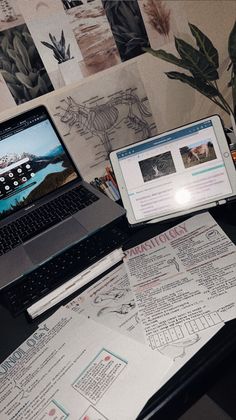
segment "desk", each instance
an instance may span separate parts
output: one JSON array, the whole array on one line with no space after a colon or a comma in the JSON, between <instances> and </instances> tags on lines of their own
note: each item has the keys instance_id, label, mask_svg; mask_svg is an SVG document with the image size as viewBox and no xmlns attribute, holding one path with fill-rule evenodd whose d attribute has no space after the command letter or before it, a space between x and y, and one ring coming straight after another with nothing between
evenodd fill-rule
<instances>
[{"instance_id":1,"label":"desk","mask_svg":"<svg viewBox=\"0 0 236 420\"><path fill-rule=\"evenodd\" d=\"M225 325L195 356L151 398L144 408L138 419L156 419L160 420L168 418L172 420L176 419L185 411L218 380L226 369L230 369L232 362L235 367L236 345L236 320L232 320ZM50 315L56 308L34 322L30 322L24 313L14 319L11 314L0 304L0 317L1 321L0 326L0 363L30 335L36 330L37 324ZM236 243L236 203L211 210L212 215L234 243ZM174 220L173 222L157 224L142 228L135 232L131 231L131 245L136 242L141 242L168 229L179 222Z\"/></svg>"}]
</instances>

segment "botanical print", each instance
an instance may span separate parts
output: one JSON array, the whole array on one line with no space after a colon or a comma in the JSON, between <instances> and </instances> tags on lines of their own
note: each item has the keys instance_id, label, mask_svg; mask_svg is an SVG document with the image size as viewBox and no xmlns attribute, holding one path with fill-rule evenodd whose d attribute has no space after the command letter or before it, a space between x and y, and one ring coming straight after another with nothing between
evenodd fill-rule
<instances>
[{"instance_id":1,"label":"botanical print","mask_svg":"<svg viewBox=\"0 0 236 420\"><path fill-rule=\"evenodd\" d=\"M1 0L0 3L0 31L4 30L20 25L24 23L24 19L22 15L19 10L16 0Z\"/></svg>"},{"instance_id":2,"label":"botanical print","mask_svg":"<svg viewBox=\"0 0 236 420\"><path fill-rule=\"evenodd\" d=\"M50 43L46 41L41 41L42 44L53 51L53 55L59 64L60 63L67 61L74 58L75 57L71 56L70 49L70 44L66 45L64 33L62 29L60 39L57 40L56 37L49 32L49 37L51 41L51 43Z\"/></svg>"},{"instance_id":3,"label":"botanical print","mask_svg":"<svg viewBox=\"0 0 236 420\"><path fill-rule=\"evenodd\" d=\"M13 29L14 30L9 29L0 33L0 53L1 57L0 64L0 71L9 89L17 104L25 102L47 93L53 90L52 85L30 34L27 26L24 24L20 26Z\"/></svg>"},{"instance_id":4,"label":"botanical print","mask_svg":"<svg viewBox=\"0 0 236 420\"><path fill-rule=\"evenodd\" d=\"M164 0L138 0L139 5L150 43L152 48L157 49L166 43L168 43L173 40L173 34L178 32L178 28L181 28L184 20L184 13L182 10L181 5L174 1L170 0L162 1Z\"/></svg>"},{"instance_id":5,"label":"botanical print","mask_svg":"<svg viewBox=\"0 0 236 420\"><path fill-rule=\"evenodd\" d=\"M109 152L117 148L155 135L157 130L143 83L140 77L137 65L133 63L122 68L110 70L106 77L98 75L88 83L82 83L76 92L72 89L54 98L49 99L48 106L63 137L75 160L78 164L82 175L88 180L102 175L108 163Z\"/></svg>"},{"instance_id":6,"label":"botanical print","mask_svg":"<svg viewBox=\"0 0 236 420\"><path fill-rule=\"evenodd\" d=\"M0 112L2 112L8 109L9 108L14 107L16 104L7 86L7 85L2 76L0 72L0 99L1 97L0 104Z\"/></svg>"},{"instance_id":7,"label":"botanical print","mask_svg":"<svg viewBox=\"0 0 236 420\"><path fill-rule=\"evenodd\" d=\"M53 14L49 14L42 19L40 15L35 17L27 22L29 29L32 34L36 46L38 50L48 74L53 74L54 76L52 80L55 90L66 84L77 80L70 80L70 73L72 69L73 74L78 73L77 81L80 80L78 68L78 62L82 60L82 55L75 38L72 29L69 24L67 17L63 9L62 12L58 12ZM70 70L68 75L68 81L63 78L64 70L60 70L61 64L70 61ZM75 71L71 68L72 63L74 65Z\"/></svg>"},{"instance_id":8,"label":"botanical print","mask_svg":"<svg viewBox=\"0 0 236 420\"><path fill-rule=\"evenodd\" d=\"M48 72L48 75L50 79L55 90L58 89L59 89L65 86L65 82L63 76L59 70L57 69L54 71Z\"/></svg>"},{"instance_id":9,"label":"botanical print","mask_svg":"<svg viewBox=\"0 0 236 420\"><path fill-rule=\"evenodd\" d=\"M147 16L149 24L151 25L153 29L163 36L168 36L170 31L170 17L171 11L167 8L162 0L146 0L142 2L143 4L143 8L144 12Z\"/></svg>"},{"instance_id":10,"label":"botanical print","mask_svg":"<svg viewBox=\"0 0 236 420\"><path fill-rule=\"evenodd\" d=\"M113 35L112 34L105 12L102 5L101 0L93 0L93 2L87 3L84 0L84 4L79 7L74 7L67 11L68 18L83 57L83 61L80 62L80 67L84 77L93 74L110 67L120 62L120 58Z\"/></svg>"},{"instance_id":11,"label":"botanical print","mask_svg":"<svg viewBox=\"0 0 236 420\"><path fill-rule=\"evenodd\" d=\"M130 59L143 53L142 48L150 46L146 30L137 0L124 0L120 1L112 0L102 0L103 5L115 39L122 61Z\"/></svg>"}]
</instances>

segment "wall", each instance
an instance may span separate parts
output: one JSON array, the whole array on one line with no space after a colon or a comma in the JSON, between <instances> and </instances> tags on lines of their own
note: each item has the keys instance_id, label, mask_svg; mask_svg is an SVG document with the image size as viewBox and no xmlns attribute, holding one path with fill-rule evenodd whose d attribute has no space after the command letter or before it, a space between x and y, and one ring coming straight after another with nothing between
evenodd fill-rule
<instances>
[{"instance_id":1,"label":"wall","mask_svg":"<svg viewBox=\"0 0 236 420\"><path fill-rule=\"evenodd\" d=\"M0 120L4 120L10 116L41 103L48 105L51 111L51 104L55 102L60 98L75 92L79 95L80 89L87 90L92 95L91 86L99 86L106 91L108 83L116 72L117 76L117 86L122 84L121 76L123 68L128 70L133 64L137 62L139 73L146 91L150 107L159 132L169 129L214 113L219 113L223 118L227 126L231 123L225 113L220 111L212 102L183 83L173 80L169 80L164 73L177 68L172 65L153 57L147 53L139 56L91 76L73 84L62 88L21 105L15 106L0 113ZM231 92L227 87L228 75L227 71L228 61L227 43L229 33L233 26L236 14L236 1L209 0L185 1L165 1L164 3L171 6L173 15L173 33L188 42L193 42L188 26L188 22L195 24L208 36L219 51L220 59L220 80L219 85L227 97L231 102ZM159 47L175 54L172 33L167 42L162 40ZM78 146L68 136L65 140L71 152L76 154L79 160Z\"/></svg>"},{"instance_id":2,"label":"wall","mask_svg":"<svg viewBox=\"0 0 236 420\"><path fill-rule=\"evenodd\" d=\"M142 70L142 75L151 103L152 108L158 121L158 128L162 131L211 114L218 113L221 115L227 125L231 123L226 114L217 107L209 100L183 83L169 79L163 74L167 71L176 70L176 67L150 56L145 56L140 59L140 67ZM228 36L235 22L236 10L236 1L230 1L213 0L208 1L202 0L194 1L177 1L177 6L182 8L185 24L183 28L183 32L177 33L177 36L183 38L186 42L191 42L192 38L187 26L187 22L193 23L201 29L211 40L219 52L220 60L220 78L219 85L228 100L232 103L231 94L231 90L227 88L228 76L227 68L229 63L227 47L228 43ZM175 53L175 49L172 42L164 47L169 52Z\"/></svg>"}]
</instances>

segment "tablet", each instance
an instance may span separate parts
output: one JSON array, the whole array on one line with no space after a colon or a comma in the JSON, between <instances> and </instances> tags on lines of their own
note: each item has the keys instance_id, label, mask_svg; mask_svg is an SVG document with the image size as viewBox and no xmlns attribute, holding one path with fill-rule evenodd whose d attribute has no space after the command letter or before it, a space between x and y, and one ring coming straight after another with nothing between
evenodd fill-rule
<instances>
[{"instance_id":1,"label":"tablet","mask_svg":"<svg viewBox=\"0 0 236 420\"><path fill-rule=\"evenodd\" d=\"M236 173L223 127L219 116L215 115L169 131L143 141L127 146L110 153L110 159L117 181L123 203L127 213L128 222L132 225L149 221L160 221L216 206L236 198Z\"/></svg>"}]
</instances>

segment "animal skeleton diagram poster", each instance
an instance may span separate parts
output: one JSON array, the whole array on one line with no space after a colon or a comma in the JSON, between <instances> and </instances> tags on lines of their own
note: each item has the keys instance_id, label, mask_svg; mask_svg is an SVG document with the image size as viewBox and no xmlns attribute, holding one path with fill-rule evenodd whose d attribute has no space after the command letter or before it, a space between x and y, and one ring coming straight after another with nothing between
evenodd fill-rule
<instances>
[{"instance_id":1,"label":"animal skeleton diagram poster","mask_svg":"<svg viewBox=\"0 0 236 420\"><path fill-rule=\"evenodd\" d=\"M104 170L108 163L109 153L115 149L155 135L158 131L152 115L148 99L136 63L132 63L106 74L106 77L96 77L88 83L81 84L78 89L69 91L48 100L48 107L67 146L74 159L78 163L80 172L85 179L89 181L104 174Z\"/></svg>"}]
</instances>

